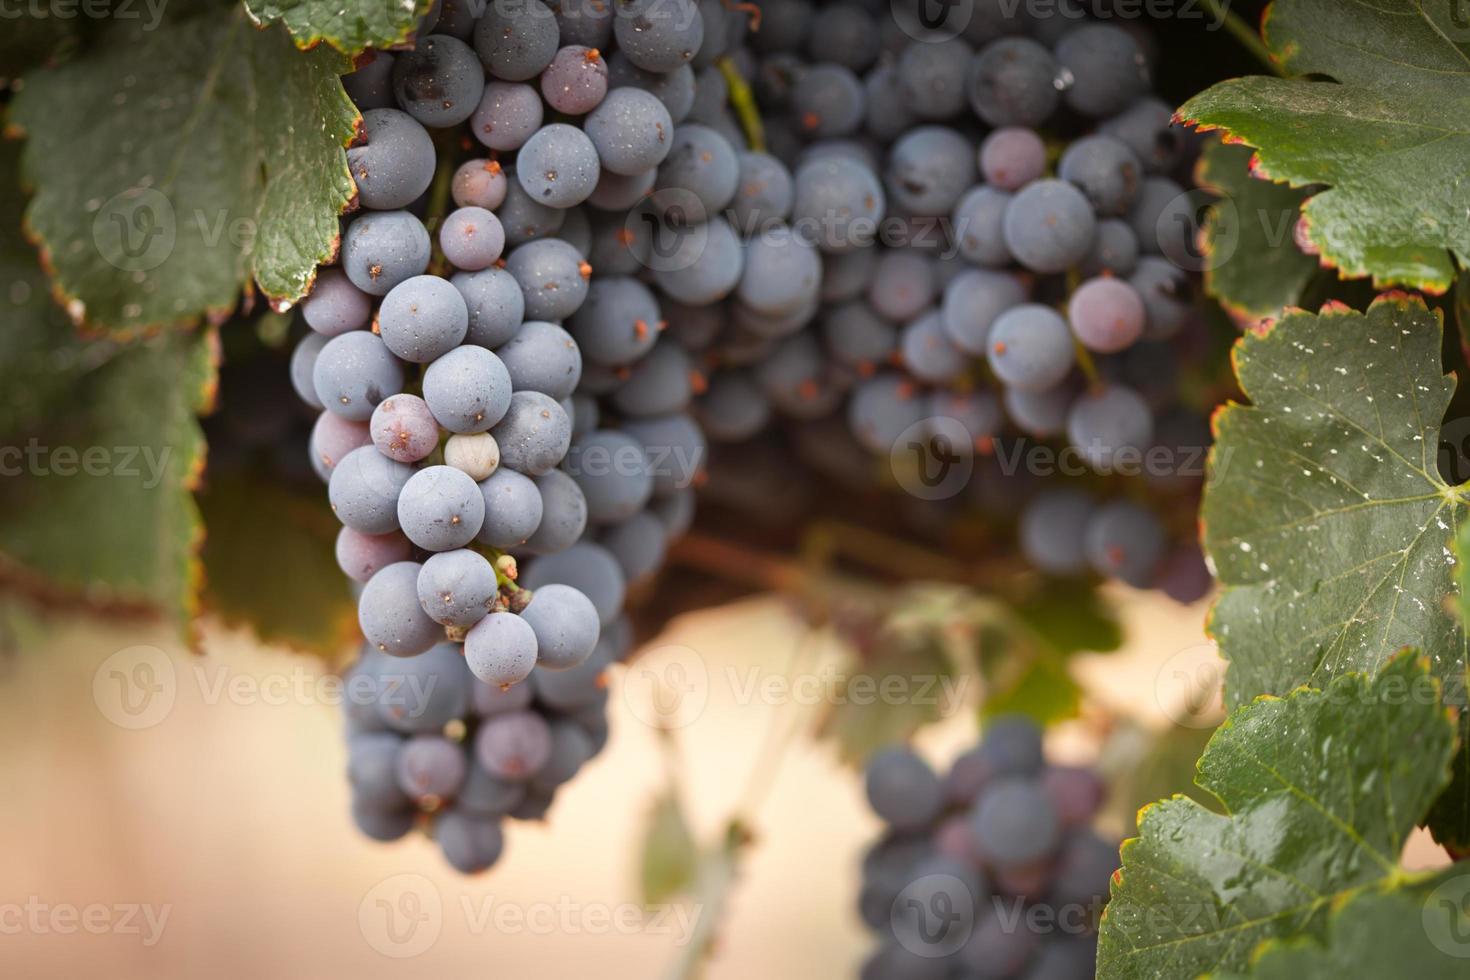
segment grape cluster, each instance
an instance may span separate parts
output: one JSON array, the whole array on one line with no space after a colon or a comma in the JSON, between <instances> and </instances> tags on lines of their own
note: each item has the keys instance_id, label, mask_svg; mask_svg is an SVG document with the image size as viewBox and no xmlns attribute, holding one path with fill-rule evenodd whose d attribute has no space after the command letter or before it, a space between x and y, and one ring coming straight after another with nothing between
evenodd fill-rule
<instances>
[{"instance_id":1,"label":"grape cluster","mask_svg":"<svg viewBox=\"0 0 1470 980\"><path fill-rule=\"evenodd\" d=\"M887 829L864 857L859 913L881 942L862 967L865 980L913 980L980 977L1080 980L1094 976L1097 917L1107 899L1110 879L1118 863L1118 843L1101 837L1090 828L1105 796L1102 782L1090 769L1046 764L1040 730L1023 718L1001 718L989 723L982 743L959 757L942 779L913 751L899 747L880 751L870 761L866 775L867 798Z\"/></svg>"},{"instance_id":2,"label":"grape cluster","mask_svg":"<svg viewBox=\"0 0 1470 980\"><path fill-rule=\"evenodd\" d=\"M625 628L605 630L592 656L570 670L535 669L524 682L505 687L475 678L459 645L444 641L413 657L394 657L367 643L346 677L348 775L352 793L352 817L363 834L380 842L405 837L422 820L427 821L449 865L464 873L480 872L495 864L503 849L503 819L542 820L557 791L604 747L608 738L607 691L600 678L607 664L625 656L632 642Z\"/></svg>"},{"instance_id":3,"label":"grape cluster","mask_svg":"<svg viewBox=\"0 0 1470 980\"><path fill-rule=\"evenodd\" d=\"M693 483L702 468L704 437L686 410L699 376L679 349L661 338L667 322L621 228L589 214L613 196L639 201L682 141L654 80L686 64L700 46L698 9L681 29L635 4L565 11L531 1L490 4L477 19L467 4L444 4L427 14L412 50L377 54L343 81L364 116L359 141L347 153L362 212L345 221L338 262L322 270L300 312L309 329L293 353L290 375L301 398L321 413L311 435L310 456L340 523L337 562L359 590L359 622L367 643L354 672L376 696L349 720L350 779L358 825L377 840L402 836L427 812L450 864L467 871L489 867L499 854L501 817L539 818L553 794L607 739L603 671L633 647L624 596L659 570L667 547L693 521ZM485 153L458 160L452 143L433 134L460 127ZM404 706L427 679L436 682L425 704ZM436 200L446 196L455 208L436 218Z\"/></svg>"},{"instance_id":4,"label":"grape cluster","mask_svg":"<svg viewBox=\"0 0 1470 980\"><path fill-rule=\"evenodd\" d=\"M945 7L960 23L926 27L913 4L775 2L762 3L763 24L732 60L753 80L770 152L733 151L735 180L700 186L711 242L728 238L727 224L744 243L743 259L714 258L728 285L721 302L680 323L673 337L702 359L710 377L694 408L712 442L743 443L774 427L794 431L798 459L818 467L841 452L901 458L911 446L1010 466L1011 494L1034 500L1023 520L1020 549L1041 571L1063 575L1095 573L1192 601L1210 586L1189 526L1172 537L1151 508L1134 503L1121 478L1144 475L1151 490L1196 489L1210 435L1203 416L1181 404L1179 374L1199 353L1200 324L1190 314L1194 200L1174 178L1188 174L1194 147L1149 87L1154 53L1146 36L1119 23L1091 22L1072 9L1043 17L997 1ZM1061 439L1076 462L1073 486L1033 488L1026 480L1026 448ZM710 149L708 172L731 170L724 141L741 148L740 131L723 105L698 99L694 116ZM840 479L872 482L873 466L840 466ZM708 303L713 286L683 299ZM709 245L695 268L711 264Z\"/></svg>"},{"instance_id":5,"label":"grape cluster","mask_svg":"<svg viewBox=\"0 0 1470 980\"><path fill-rule=\"evenodd\" d=\"M1022 501L1020 548L1045 573L1099 574L1193 599L1210 584L1202 560L1115 480L1145 450L1208 444L1204 421L1179 403L1179 373L1200 347L1188 300L1190 202L1179 182L1193 151L1149 86L1153 48L1129 27L1090 21L1071 8L1043 17L999 0L949 6L936 27L913 0L767 0L757 5L705 0L445 0L425 17L412 49L377 53L343 81L364 116L359 141L347 154L362 210L345 220L338 262L323 269L301 310L309 330L291 360L298 393L319 411L310 454L342 525L337 557L359 592L369 674L455 651L477 684L529 698L519 710L572 731L544 690L562 677L596 678L631 646L624 603L661 568L669 545L690 529L709 440L737 450L780 433L801 466L869 489L878 483L873 455L896 457L913 440L983 461L970 498ZM1024 471L993 480L1005 438L1067 441L1089 473L1058 486L1035 487ZM477 744L492 726L470 697L452 727ZM456 795L408 793L421 806L454 813ZM1150 472L1147 487L1169 493L1198 486ZM750 508L780 510L769 494L749 492Z\"/></svg>"}]
</instances>

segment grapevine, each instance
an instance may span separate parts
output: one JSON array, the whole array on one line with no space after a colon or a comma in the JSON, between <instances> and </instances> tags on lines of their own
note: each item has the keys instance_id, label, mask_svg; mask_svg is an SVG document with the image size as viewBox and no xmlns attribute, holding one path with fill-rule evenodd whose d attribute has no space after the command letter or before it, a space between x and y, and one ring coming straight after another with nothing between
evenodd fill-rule
<instances>
[{"instance_id":1,"label":"grapevine","mask_svg":"<svg viewBox=\"0 0 1470 980\"><path fill-rule=\"evenodd\" d=\"M879 980L1454 975L1470 950L1470 641L1465 627L1470 469L1460 378L1470 367L1463 135L1470 39L1452 2L1291 0L1138 11L1125 2L965 0L435 0L413 4L182 0L145 22L109 8L70 18L33 4L0 42L0 309L0 587L7 649L74 608L126 632L160 619L199 653L228 625L301 653L343 683L344 847L428 838L454 880L504 874L528 821L556 830L565 787L605 758L644 678L669 699L659 640L677 616L778 594L796 637L783 680L795 686L835 650L843 681L818 705L773 712L733 804L708 833L696 833L685 776L701 763L665 714L655 727L661 780L640 860L645 902L701 911L667 975L693 978L728 957L725 931L758 848L781 831L764 814L791 746L815 740L867 800L851 817L874 826L855 895L830 895L873 940L832 972ZM1204 673L1154 660L1153 721L1089 685L1086 655L1143 648L1131 609L1198 611ZM968 748L940 765L929 740L955 714L972 716ZM1192 684L1183 708L1164 705L1170 675ZM903 687L920 677L947 692L931 702ZM908 693L863 702L862 686Z\"/></svg>"}]
</instances>

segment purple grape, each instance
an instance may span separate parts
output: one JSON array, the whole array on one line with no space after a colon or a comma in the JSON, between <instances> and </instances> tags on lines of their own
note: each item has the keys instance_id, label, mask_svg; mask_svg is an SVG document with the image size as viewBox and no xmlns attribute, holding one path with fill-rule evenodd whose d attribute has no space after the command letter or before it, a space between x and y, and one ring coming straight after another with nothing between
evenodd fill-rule
<instances>
[{"instance_id":1,"label":"purple grape","mask_svg":"<svg viewBox=\"0 0 1470 980\"><path fill-rule=\"evenodd\" d=\"M591 195L598 181L600 165L596 148L586 134L577 127L562 123L552 123L539 129L527 139L517 155L516 176L528 196L539 204L558 209L566 209L581 203Z\"/></svg>"},{"instance_id":2,"label":"purple grape","mask_svg":"<svg viewBox=\"0 0 1470 980\"><path fill-rule=\"evenodd\" d=\"M448 466L439 465L428 467L415 473L403 487L398 500L398 522L403 531L414 544L426 550L440 552L463 548L473 541L480 530L484 519L484 499L477 485L467 474Z\"/></svg>"},{"instance_id":3,"label":"purple grape","mask_svg":"<svg viewBox=\"0 0 1470 980\"><path fill-rule=\"evenodd\" d=\"M488 269L500 258L505 242L504 231L498 218L488 210L481 207L461 207L447 216L439 233L440 246L446 257L456 268L470 272Z\"/></svg>"},{"instance_id":4,"label":"purple grape","mask_svg":"<svg viewBox=\"0 0 1470 980\"><path fill-rule=\"evenodd\" d=\"M355 449L372 445L371 431L367 423L349 421L333 413L324 411L318 418L313 427L309 442L312 465L320 478L326 483L339 462Z\"/></svg>"},{"instance_id":5,"label":"purple grape","mask_svg":"<svg viewBox=\"0 0 1470 980\"><path fill-rule=\"evenodd\" d=\"M485 618L498 595L498 582L496 572L487 559L474 551L461 549L432 554L424 563L417 580L417 593L420 604L431 619L445 626L470 627Z\"/></svg>"},{"instance_id":6,"label":"purple grape","mask_svg":"<svg viewBox=\"0 0 1470 980\"><path fill-rule=\"evenodd\" d=\"M1074 362L1073 339L1066 321L1051 308L1037 304L1028 303L1012 307L995 319L990 328L987 357L992 370L1005 385L1031 391L1042 391L1053 387L1069 374Z\"/></svg>"},{"instance_id":7,"label":"purple grape","mask_svg":"<svg viewBox=\"0 0 1470 980\"><path fill-rule=\"evenodd\" d=\"M583 115L595 109L608 93L608 69L598 50L581 45L568 45L559 49L541 76L540 87L545 100L555 111L569 115Z\"/></svg>"},{"instance_id":8,"label":"purple grape","mask_svg":"<svg viewBox=\"0 0 1470 980\"><path fill-rule=\"evenodd\" d=\"M530 625L523 617L507 612L493 612L481 619L467 634L465 642L465 656L469 669L479 680L493 687L502 687L519 683L528 677L536 664L537 652L536 636Z\"/></svg>"},{"instance_id":9,"label":"purple grape","mask_svg":"<svg viewBox=\"0 0 1470 980\"><path fill-rule=\"evenodd\" d=\"M458 207L477 207L492 211L500 207L505 198L507 182L505 172L497 160L473 159L460 165L452 180L452 198Z\"/></svg>"},{"instance_id":10,"label":"purple grape","mask_svg":"<svg viewBox=\"0 0 1470 980\"><path fill-rule=\"evenodd\" d=\"M372 313L372 299L353 285L341 268L325 268L320 271L309 294L301 305L303 317L309 327L317 333L330 338L349 331L360 330L368 324Z\"/></svg>"},{"instance_id":11,"label":"purple grape","mask_svg":"<svg viewBox=\"0 0 1470 980\"><path fill-rule=\"evenodd\" d=\"M549 9L539 0L525 0L515 3L491 3L475 27L474 46L487 71L496 78L511 82L521 82L535 77L550 63L558 48L559 30L556 20Z\"/></svg>"},{"instance_id":12,"label":"purple grape","mask_svg":"<svg viewBox=\"0 0 1470 980\"><path fill-rule=\"evenodd\" d=\"M430 364L424 376L423 388L424 398L441 427L455 433L473 433L487 431L500 421L510 406L511 382L507 371L497 356L481 347L466 345L454 349Z\"/></svg>"},{"instance_id":13,"label":"purple grape","mask_svg":"<svg viewBox=\"0 0 1470 980\"><path fill-rule=\"evenodd\" d=\"M397 757L397 775L399 788L407 796L422 806L434 807L453 797L463 783L467 773L467 764L463 750L457 744L437 735L417 735L405 741Z\"/></svg>"},{"instance_id":14,"label":"purple grape","mask_svg":"<svg viewBox=\"0 0 1470 980\"><path fill-rule=\"evenodd\" d=\"M496 548L514 548L524 545L542 523L543 513L542 496L535 483L524 474L502 467L478 484L485 502L485 518L478 537L478 541Z\"/></svg>"},{"instance_id":15,"label":"purple grape","mask_svg":"<svg viewBox=\"0 0 1470 980\"><path fill-rule=\"evenodd\" d=\"M494 715L486 720L477 734L475 744L475 757L487 773L500 779L516 782L527 782L545 765L551 754L552 742L550 728L541 716L531 711L520 711Z\"/></svg>"},{"instance_id":16,"label":"purple grape","mask_svg":"<svg viewBox=\"0 0 1470 980\"><path fill-rule=\"evenodd\" d=\"M544 111L542 101L535 88L530 85L507 81L494 81L486 85L471 121L471 129L476 138L489 149L504 152L518 150L541 126Z\"/></svg>"},{"instance_id":17,"label":"purple grape","mask_svg":"<svg viewBox=\"0 0 1470 980\"><path fill-rule=\"evenodd\" d=\"M339 532L336 540L335 551L338 564L345 574L355 582L367 583L376 572L389 565L408 560L412 557L412 544L398 531L383 534L367 534L345 526Z\"/></svg>"},{"instance_id":18,"label":"purple grape","mask_svg":"<svg viewBox=\"0 0 1470 980\"><path fill-rule=\"evenodd\" d=\"M383 108L366 111L363 116L365 143L347 150L348 165L357 187L362 206L376 210L395 210L407 207L427 191L432 182L436 164L436 155L432 139L422 125L407 113L395 109Z\"/></svg>"},{"instance_id":19,"label":"purple grape","mask_svg":"<svg viewBox=\"0 0 1470 980\"><path fill-rule=\"evenodd\" d=\"M981 144L979 162L982 176L991 185L1005 191L1013 192L1040 178L1046 170L1047 154L1045 144L1034 130L1024 127L1003 127L990 133Z\"/></svg>"},{"instance_id":20,"label":"purple grape","mask_svg":"<svg viewBox=\"0 0 1470 980\"><path fill-rule=\"evenodd\" d=\"M424 401L415 395L396 395L381 402L374 411L370 424L370 430L374 444L382 454L401 463L414 463L424 459L438 448L440 430L437 422Z\"/></svg>"},{"instance_id":21,"label":"purple grape","mask_svg":"<svg viewBox=\"0 0 1470 980\"><path fill-rule=\"evenodd\" d=\"M474 111L485 82L484 70L474 51L463 41L447 35L433 35L419 39L412 50L400 52L395 56L393 71L394 92L400 107L423 125L440 128L456 126L468 119Z\"/></svg>"},{"instance_id":22,"label":"purple grape","mask_svg":"<svg viewBox=\"0 0 1470 980\"><path fill-rule=\"evenodd\" d=\"M1068 302L1068 319L1075 335L1084 346L1099 353L1115 353L1132 346L1143 334L1145 323L1145 310L1143 302L1137 291L1128 282L1110 277L1099 277L1087 281L1077 288Z\"/></svg>"},{"instance_id":23,"label":"purple grape","mask_svg":"<svg viewBox=\"0 0 1470 980\"><path fill-rule=\"evenodd\" d=\"M383 344L396 356L412 363L427 364L454 350L466 337L469 321L468 308L460 291L449 281L436 276L424 275L408 279L393 288L384 299L378 314L378 326Z\"/></svg>"},{"instance_id":24,"label":"purple grape","mask_svg":"<svg viewBox=\"0 0 1470 980\"><path fill-rule=\"evenodd\" d=\"M423 653L444 639L443 628L425 614L417 599L417 579L422 566L413 562L398 562L381 569L363 588L359 601L359 623L367 642L379 651L400 658L412 658Z\"/></svg>"}]
</instances>

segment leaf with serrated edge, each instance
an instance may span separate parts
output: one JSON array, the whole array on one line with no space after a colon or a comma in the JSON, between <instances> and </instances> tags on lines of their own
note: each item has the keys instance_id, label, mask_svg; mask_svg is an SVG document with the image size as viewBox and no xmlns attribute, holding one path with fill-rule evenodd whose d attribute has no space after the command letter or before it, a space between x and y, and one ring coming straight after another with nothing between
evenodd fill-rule
<instances>
[{"instance_id":1,"label":"leaf with serrated edge","mask_svg":"<svg viewBox=\"0 0 1470 980\"><path fill-rule=\"evenodd\" d=\"M1206 129L1222 129L1257 149L1261 175L1295 186L1332 185L1305 204L1308 237L1325 259L1350 278L1371 275L1379 286L1399 284L1441 293L1450 286L1455 265L1470 262L1470 184L1464 180L1464 162L1470 147L1470 33L1456 24L1452 0L1379 0L1374 4L1318 0L1277 0L1268 10L1263 33L1270 50L1293 76L1324 75L1334 82L1252 77L1221 82L1184 104L1177 116Z\"/></svg>"},{"instance_id":2,"label":"leaf with serrated edge","mask_svg":"<svg viewBox=\"0 0 1470 980\"><path fill-rule=\"evenodd\" d=\"M1203 232L1205 249L1210 258L1204 273L1206 291L1239 319L1259 319L1276 315L1285 307L1297 304L1317 267L1317 261L1299 250L1293 236L1304 192L1250 176L1251 149L1212 139L1201 156L1196 173L1196 182L1223 198L1211 207Z\"/></svg>"},{"instance_id":3,"label":"leaf with serrated edge","mask_svg":"<svg viewBox=\"0 0 1470 980\"><path fill-rule=\"evenodd\" d=\"M300 48L311 48L323 42L350 55L355 55L369 48L382 49L401 45L411 37L422 14L426 13L431 5L430 0L422 0L416 5L414 0L245 0L245 8L255 22L262 25L283 22Z\"/></svg>"},{"instance_id":4,"label":"leaf with serrated edge","mask_svg":"<svg viewBox=\"0 0 1470 980\"><path fill-rule=\"evenodd\" d=\"M1306 938L1268 942L1258 952L1248 973L1211 974L1211 980L1339 980L1346 977L1386 978L1411 976L1415 980L1463 980L1470 968L1470 915L1464 902L1470 891L1470 866L1456 865L1438 872L1406 876L1403 881L1387 883L1347 897L1331 914L1325 944Z\"/></svg>"},{"instance_id":5,"label":"leaf with serrated edge","mask_svg":"<svg viewBox=\"0 0 1470 980\"><path fill-rule=\"evenodd\" d=\"M1216 413L1210 475L1202 507L1203 539L1224 589L1211 615L1210 629L1228 661L1227 699L1236 705L1260 693L1282 694L1303 683L1320 684L1341 671L1373 670L1404 645L1421 646L1439 678L1460 684L1466 665L1466 636L1445 602L1455 591L1452 540L1464 514L1463 491L1446 485L1436 469L1439 427L1455 386L1440 364L1442 323L1418 298L1389 294L1373 303L1366 315L1334 305L1315 315L1293 310L1267 331L1251 331L1238 342L1234 355L1237 377L1253 405L1230 404Z\"/></svg>"},{"instance_id":6,"label":"leaf with serrated edge","mask_svg":"<svg viewBox=\"0 0 1470 980\"><path fill-rule=\"evenodd\" d=\"M0 580L50 604L110 612L165 612L184 624L195 611L199 581L197 550L203 531L191 492L203 465L204 441L196 416L211 406L215 390L217 345L212 332L202 336L174 334L131 346L79 337L47 295L45 276L21 233L15 144L0 145L0 305L5 329L0 331L0 462Z\"/></svg>"},{"instance_id":7,"label":"leaf with serrated edge","mask_svg":"<svg viewBox=\"0 0 1470 980\"><path fill-rule=\"evenodd\" d=\"M252 276L270 297L294 301L308 290L316 266L336 253L339 216L356 193L344 152L359 119L338 78L347 60L327 47L302 54L282 29L256 30L238 9L228 14L207 6L203 12L172 14L154 31L133 20L113 20L103 27L84 58L31 74L11 107L10 121L27 135L22 173L36 192L25 218L54 274L55 291L75 321L94 329L134 335L157 325L189 324L230 311Z\"/></svg>"},{"instance_id":8,"label":"leaf with serrated edge","mask_svg":"<svg viewBox=\"0 0 1470 980\"><path fill-rule=\"evenodd\" d=\"M1261 941L1284 936L1322 936L1334 902L1352 892L1401 875L1398 860L1405 839L1448 779L1447 766L1454 747L1454 723L1438 700L1438 684L1420 656L1409 654L1392 659L1373 681L1357 672L1337 677L1323 690L1300 689L1284 699L1265 697L1235 711L1212 739L1200 761L1197 783L1222 801L1223 815L1177 795L1141 811L1138 838L1126 841L1100 931L1098 975L1102 979L1195 977L1216 970L1242 970Z\"/></svg>"}]
</instances>

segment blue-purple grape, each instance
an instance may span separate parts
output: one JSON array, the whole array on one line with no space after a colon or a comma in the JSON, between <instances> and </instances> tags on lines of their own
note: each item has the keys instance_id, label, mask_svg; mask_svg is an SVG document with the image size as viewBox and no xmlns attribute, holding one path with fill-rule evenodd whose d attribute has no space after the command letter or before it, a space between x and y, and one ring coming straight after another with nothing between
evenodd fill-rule
<instances>
[{"instance_id":1,"label":"blue-purple grape","mask_svg":"<svg viewBox=\"0 0 1470 980\"><path fill-rule=\"evenodd\" d=\"M518 684L529 676L537 662L537 638L528 621L516 614L501 611L489 613L476 623L466 635L464 648L466 663L475 677L486 684L496 687Z\"/></svg>"},{"instance_id":2,"label":"blue-purple grape","mask_svg":"<svg viewBox=\"0 0 1470 980\"><path fill-rule=\"evenodd\" d=\"M466 121L474 113L485 83L484 70L474 51L462 40L448 35L432 35L419 39L412 50L396 53L393 69L393 80L395 96L401 108L420 123L437 128L456 126Z\"/></svg>"},{"instance_id":3,"label":"blue-purple grape","mask_svg":"<svg viewBox=\"0 0 1470 980\"><path fill-rule=\"evenodd\" d=\"M423 564L417 580L417 593L421 606L430 618L444 626L471 627L486 616L498 593L498 583L495 570L486 558L474 551L460 549L431 555Z\"/></svg>"},{"instance_id":4,"label":"blue-purple grape","mask_svg":"<svg viewBox=\"0 0 1470 980\"><path fill-rule=\"evenodd\" d=\"M405 535L415 544L424 550L439 552L463 548L475 539L483 523L485 502L476 483L466 474L452 467L440 465L428 467L415 473L403 487L398 500L398 521Z\"/></svg>"},{"instance_id":5,"label":"blue-purple grape","mask_svg":"<svg viewBox=\"0 0 1470 980\"><path fill-rule=\"evenodd\" d=\"M431 255L431 245L428 233L419 219L406 211L368 212L351 222L344 236L342 248L342 266L353 285L368 295L382 297L401 282L426 272Z\"/></svg>"},{"instance_id":6,"label":"blue-purple grape","mask_svg":"<svg viewBox=\"0 0 1470 980\"><path fill-rule=\"evenodd\" d=\"M1038 304L1027 303L1012 307L997 317L990 327L987 356L992 370L1005 385L1032 391L1042 391L1053 387L1069 374L1074 362L1073 338L1066 321L1051 308Z\"/></svg>"},{"instance_id":7,"label":"blue-purple grape","mask_svg":"<svg viewBox=\"0 0 1470 980\"><path fill-rule=\"evenodd\" d=\"M432 182L436 164L436 154L432 139L422 125L410 115L397 109L381 108L363 113L365 143L347 150L348 165L357 187L362 206L376 210L395 210L407 207L427 191Z\"/></svg>"},{"instance_id":8,"label":"blue-purple grape","mask_svg":"<svg viewBox=\"0 0 1470 980\"><path fill-rule=\"evenodd\" d=\"M595 148L603 169L615 175L634 178L658 167L673 147L674 123L666 106L653 94L638 88L624 87L614 89L586 118L582 127Z\"/></svg>"},{"instance_id":9,"label":"blue-purple grape","mask_svg":"<svg viewBox=\"0 0 1470 980\"><path fill-rule=\"evenodd\" d=\"M511 398L511 381L508 373L498 357L490 351L478 346L466 345L450 351L430 364L424 375L423 396L441 426L453 433L473 433L487 431L500 421L509 407Z\"/></svg>"},{"instance_id":10,"label":"blue-purple grape","mask_svg":"<svg viewBox=\"0 0 1470 980\"><path fill-rule=\"evenodd\" d=\"M525 312L525 299L519 284L506 270L498 268L490 268L478 272L457 274L450 280L465 301L468 314L467 343L495 350L510 341L521 327Z\"/></svg>"},{"instance_id":11,"label":"blue-purple grape","mask_svg":"<svg viewBox=\"0 0 1470 980\"><path fill-rule=\"evenodd\" d=\"M531 476L541 475L557 466L566 455L571 439L571 421L557 400L541 392L528 390L513 392L507 412L491 431L499 446L502 467Z\"/></svg>"},{"instance_id":12,"label":"blue-purple grape","mask_svg":"<svg viewBox=\"0 0 1470 980\"><path fill-rule=\"evenodd\" d=\"M480 542L496 548L515 548L524 545L542 523L543 513L542 495L534 481L523 474L507 468L500 468L478 484L485 502L485 517L478 536Z\"/></svg>"},{"instance_id":13,"label":"blue-purple grape","mask_svg":"<svg viewBox=\"0 0 1470 980\"><path fill-rule=\"evenodd\" d=\"M462 294L450 281L435 276L423 275L408 279L393 288L383 300L378 316L379 331L383 344L396 356L411 363L428 364L456 348L466 337L469 321L468 309Z\"/></svg>"},{"instance_id":14,"label":"blue-purple grape","mask_svg":"<svg viewBox=\"0 0 1470 980\"><path fill-rule=\"evenodd\" d=\"M382 569L364 586L358 604L359 623L366 641L379 651L398 658L412 658L423 653L444 639L443 628L424 612L417 599L417 580L422 566L414 562L398 562Z\"/></svg>"},{"instance_id":15,"label":"blue-purple grape","mask_svg":"<svg viewBox=\"0 0 1470 980\"><path fill-rule=\"evenodd\" d=\"M558 24L551 12L540 0L526 0L516 3L491 3L477 24L474 36L474 47L489 74L498 79L510 82L523 82L539 74L550 63L558 48L560 38Z\"/></svg>"}]
</instances>

